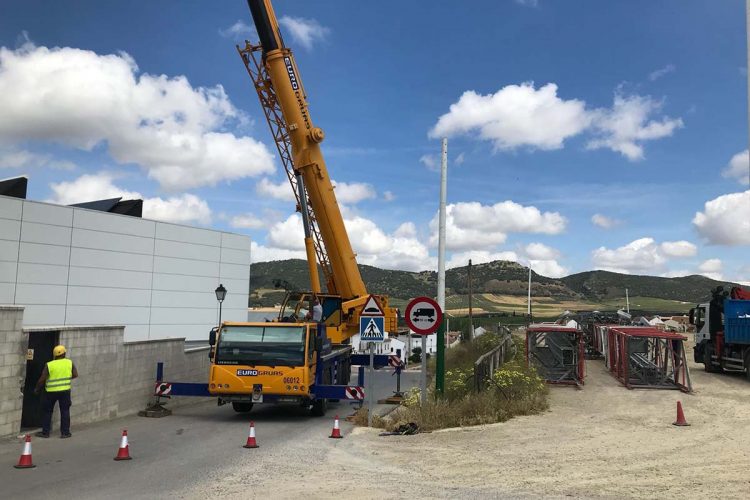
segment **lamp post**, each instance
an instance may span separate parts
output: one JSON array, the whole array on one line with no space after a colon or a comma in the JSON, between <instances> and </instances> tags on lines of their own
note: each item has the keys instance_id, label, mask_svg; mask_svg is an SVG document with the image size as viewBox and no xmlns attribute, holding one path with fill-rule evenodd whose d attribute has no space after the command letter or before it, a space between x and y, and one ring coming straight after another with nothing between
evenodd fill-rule
<instances>
[{"instance_id":1,"label":"lamp post","mask_svg":"<svg viewBox=\"0 0 750 500\"><path fill-rule=\"evenodd\" d=\"M222 304L226 296L227 290L221 283L215 290L216 297L219 304L219 327L221 326Z\"/></svg>"}]
</instances>

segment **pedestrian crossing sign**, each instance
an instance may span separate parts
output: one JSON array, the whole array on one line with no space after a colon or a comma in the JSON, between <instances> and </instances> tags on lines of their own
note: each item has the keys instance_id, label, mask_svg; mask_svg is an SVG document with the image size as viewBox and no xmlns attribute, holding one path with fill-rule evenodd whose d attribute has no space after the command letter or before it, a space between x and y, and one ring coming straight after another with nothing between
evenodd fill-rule
<instances>
[{"instance_id":1,"label":"pedestrian crossing sign","mask_svg":"<svg viewBox=\"0 0 750 500\"><path fill-rule=\"evenodd\" d=\"M384 327L384 317L380 316L369 316L371 317L361 316L360 319L360 341L379 342L383 342L385 338Z\"/></svg>"}]
</instances>

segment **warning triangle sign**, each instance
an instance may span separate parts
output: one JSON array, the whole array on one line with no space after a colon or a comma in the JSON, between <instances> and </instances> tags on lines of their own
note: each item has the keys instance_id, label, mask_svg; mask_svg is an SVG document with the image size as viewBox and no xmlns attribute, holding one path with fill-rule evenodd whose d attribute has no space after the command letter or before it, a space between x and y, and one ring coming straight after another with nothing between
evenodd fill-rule
<instances>
[{"instance_id":1,"label":"warning triangle sign","mask_svg":"<svg viewBox=\"0 0 750 500\"><path fill-rule=\"evenodd\" d=\"M370 295L363 308L360 314L362 316L384 316L383 310L376 298L372 295Z\"/></svg>"}]
</instances>

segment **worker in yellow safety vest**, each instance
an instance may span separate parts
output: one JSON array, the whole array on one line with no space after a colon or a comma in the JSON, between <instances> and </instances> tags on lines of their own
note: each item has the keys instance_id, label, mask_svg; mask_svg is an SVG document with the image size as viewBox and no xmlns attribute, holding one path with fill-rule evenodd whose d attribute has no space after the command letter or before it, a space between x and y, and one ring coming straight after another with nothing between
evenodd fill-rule
<instances>
[{"instance_id":1,"label":"worker in yellow safety vest","mask_svg":"<svg viewBox=\"0 0 750 500\"><path fill-rule=\"evenodd\" d=\"M52 417L55 403L59 403L61 425L60 423L61 438L71 438L70 427L71 387L73 379L78 377L77 369L71 360L66 358L66 349L62 344L53 348L54 360L47 363L36 385L35 394L39 394L43 386L45 391L42 401L43 413L43 420L42 431L35 433L40 437L48 438L50 434Z\"/></svg>"}]
</instances>

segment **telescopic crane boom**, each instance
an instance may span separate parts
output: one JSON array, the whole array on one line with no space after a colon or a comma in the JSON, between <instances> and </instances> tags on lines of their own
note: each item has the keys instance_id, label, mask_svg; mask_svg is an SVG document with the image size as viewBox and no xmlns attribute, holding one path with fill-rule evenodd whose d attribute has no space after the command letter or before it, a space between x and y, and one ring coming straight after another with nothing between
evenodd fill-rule
<instances>
[{"instance_id":1,"label":"telescopic crane boom","mask_svg":"<svg viewBox=\"0 0 750 500\"><path fill-rule=\"evenodd\" d=\"M329 336L334 343L345 341L358 331L359 310L368 297L335 195L320 146L325 136L322 129L314 125L310 115L305 91L292 51L285 46L270 0L247 0L261 44L253 45L247 42L244 48L237 47L254 84L298 202L305 229L305 243L309 270L313 292L319 292L319 280L317 274L317 261L321 264L326 280L328 293L341 297L341 327L334 333L329 326ZM388 306L387 297L378 297L381 306L384 310L386 330L395 332L397 325L396 311Z\"/></svg>"}]
</instances>

